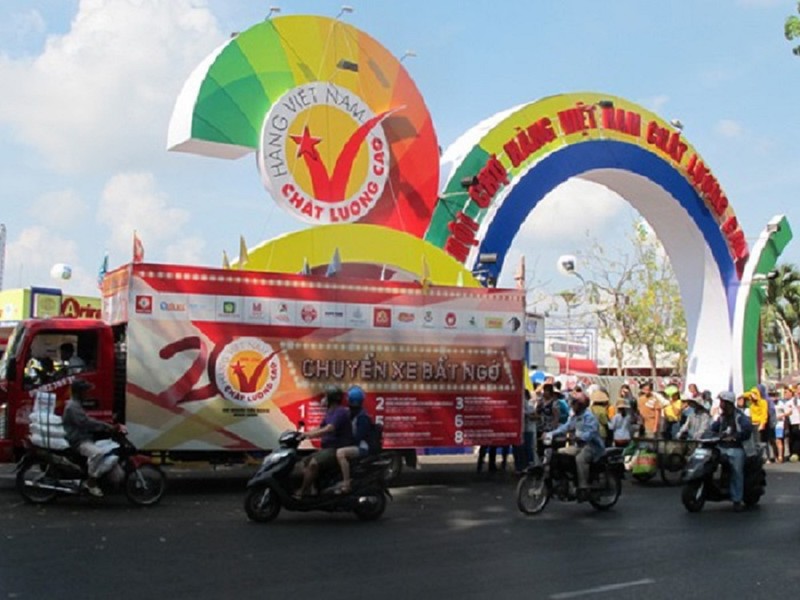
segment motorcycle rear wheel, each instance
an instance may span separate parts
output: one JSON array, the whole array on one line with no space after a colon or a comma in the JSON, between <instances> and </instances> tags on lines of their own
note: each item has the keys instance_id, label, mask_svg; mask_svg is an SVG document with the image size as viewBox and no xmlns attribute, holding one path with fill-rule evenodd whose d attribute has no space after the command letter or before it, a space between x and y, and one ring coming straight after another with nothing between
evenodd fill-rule
<instances>
[{"instance_id":1,"label":"motorcycle rear wheel","mask_svg":"<svg viewBox=\"0 0 800 600\"><path fill-rule=\"evenodd\" d=\"M281 507L280 500L268 485L260 487L251 488L246 495L244 505L245 511L249 519L255 522L262 523L266 523L275 519L279 514Z\"/></svg>"},{"instance_id":2,"label":"motorcycle rear wheel","mask_svg":"<svg viewBox=\"0 0 800 600\"><path fill-rule=\"evenodd\" d=\"M597 474L597 480L594 487L590 490L589 502L596 510L608 510L616 504L621 494L621 479L617 474L610 472L607 468Z\"/></svg>"},{"instance_id":3,"label":"motorcycle rear wheel","mask_svg":"<svg viewBox=\"0 0 800 600\"><path fill-rule=\"evenodd\" d=\"M358 502L354 511L355 515L362 521L371 521L376 520L381 517L385 510L387 504L386 497L383 491L376 489L359 494L358 498Z\"/></svg>"},{"instance_id":4,"label":"motorcycle rear wheel","mask_svg":"<svg viewBox=\"0 0 800 600\"><path fill-rule=\"evenodd\" d=\"M701 511L705 503L705 482L701 480L699 481L692 481L684 485L681 496L682 502L688 512L697 512Z\"/></svg>"},{"instance_id":5,"label":"motorcycle rear wheel","mask_svg":"<svg viewBox=\"0 0 800 600\"><path fill-rule=\"evenodd\" d=\"M144 464L139 466L127 474L124 485L124 491L126 496L130 502L138 506L151 506L157 504L162 498L166 490L166 477L158 466L150 464Z\"/></svg>"},{"instance_id":6,"label":"motorcycle rear wheel","mask_svg":"<svg viewBox=\"0 0 800 600\"><path fill-rule=\"evenodd\" d=\"M550 498L550 486L548 482L544 477L542 473L530 473L523 476L519 481L517 485L517 506L520 511L527 515L534 515L540 513L546 506Z\"/></svg>"},{"instance_id":7,"label":"motorcycle rear wheel","mask_svg":"<svg viewBox=\"0 0 800 600\"><path fill-rule=\"evenodd\" d=\"M30 504L40 505L52 502L57 496L57 490L42 488L36 484L48 482L47 472L50 467L47 463L41 460L30 460L19 469L16 478L16 486L24 501ZM58 481L52 480L51 483L55 484Z\"/></svg>"}]
</instances>

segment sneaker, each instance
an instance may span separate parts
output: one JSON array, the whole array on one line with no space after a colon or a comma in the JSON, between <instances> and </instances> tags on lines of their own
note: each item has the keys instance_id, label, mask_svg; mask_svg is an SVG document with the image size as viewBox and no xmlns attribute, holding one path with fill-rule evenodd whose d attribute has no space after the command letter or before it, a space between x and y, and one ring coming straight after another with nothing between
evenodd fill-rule
<instances>
[{"instance_id":1,"label":"sneaker","mask_svg":"<svg viewBox=\"0 0 800 600\"><path fill-rule=\"evenodd\" d=\"M733 507L734 511L737 512L741 512L745 509L742 502L734 502Z\"/></svg>"},{"instance_id":2,"label":"sneaker","mask_svg":"<svg viewBox=\"0 0 800 600\"><path fill-rule=\"evenodd\" d=\"M86 488L89 494L93 496L94 497L103 497L103 491L97 486L91 486L87 485Z\"/></svg>"},{"instance_id":3,"label":"sneaker","mask_svg":"<svg viewBox=\"0 0 800 600\"><path fill-rule=\"evenodd\" d=\"M589 497L589 490L585 488L579 488L577 491L576 496L577 502L584 502L588 501Z\"/></svg>"}]
</instances>

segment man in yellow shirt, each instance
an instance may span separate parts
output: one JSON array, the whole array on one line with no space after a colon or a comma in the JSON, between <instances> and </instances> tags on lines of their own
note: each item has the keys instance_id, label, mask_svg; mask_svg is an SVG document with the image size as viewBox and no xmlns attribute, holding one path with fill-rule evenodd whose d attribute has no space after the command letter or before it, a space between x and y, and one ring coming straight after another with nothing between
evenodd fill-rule
<instances>
[{"instance_id":1,"label":"man in yellow shirt","mask_svg":"<svg viewBox=\"0 0 800 600\"><path fill-rule=\"evenodd\" d=\"M754 430L758 432L757 434L759 443L767 444L768 405L767 402L761 395L757 387L753 387L750 391L745 393L745 397L749 402L750 416Z\"/></svg>"},{"instance_id":2,"label":"man in yellow shirt","mask_svg":"<svg viewBox=\"0 0 800 600\"><path fill-rule=\"evenodd\" d=\"M677 386L671 385L666 387L664 391L669 403L664 406L663 413L665 421L664 434L665 439L674 439L677 435L680 428L680 424L683 407L683 402L680 397L680 391Z\"/></svg>"}]
</instances>

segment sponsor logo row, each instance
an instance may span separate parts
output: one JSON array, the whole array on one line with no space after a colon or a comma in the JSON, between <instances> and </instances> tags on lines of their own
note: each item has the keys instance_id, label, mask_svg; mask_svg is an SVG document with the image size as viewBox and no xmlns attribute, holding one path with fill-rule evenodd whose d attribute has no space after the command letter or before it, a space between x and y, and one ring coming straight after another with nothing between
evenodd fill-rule
<instances>
[{"instance_id":1,"label":"sponsor logo row","mask_svg":"<svg viewBox=\"0 0 800 600\"><path fill-rule=\"evenodd\" d=\"M379 306L356 304L217 296L152 295L140 294L135 297L135 317L145 319L173 319L177 320L238 322L258 324L336 328L447 329L463 331L521 333L523 323L518 317L508 313L497 313L417 307Z\"/></svg>"}]
</instances>

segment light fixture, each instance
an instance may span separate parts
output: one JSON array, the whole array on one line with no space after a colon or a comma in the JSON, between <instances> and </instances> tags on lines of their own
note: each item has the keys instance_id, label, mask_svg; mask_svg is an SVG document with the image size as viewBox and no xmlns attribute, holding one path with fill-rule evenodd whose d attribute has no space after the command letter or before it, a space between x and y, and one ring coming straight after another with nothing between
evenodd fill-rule
<instances>
[{"instance_id":1,"label":"light fixture","mask_svg":"<svg viewBox=\"0 0 800 600\"><path fill-rule=\"evenodd\" d=\"M340 11L335 18L336 19L338 20L343 14L348 13L348 14L353 13L354 10L352 6L347 5L343 5L340 10Z\"/></svg>"},{"instance_id":2,"label":"light fixture","mask_svg":"<svg viewBox=\"0 0 800 600\"><path fill-rule=\"evenodd\" d=\"M359 68L358 64L352 61L345 59L340 59L337 64L337 68L354 72L358 72Z\"/></svg>"},{"instance_id":3,"label":"light fixture","mask_svg":"<svg viewBox=\"0 0 800 600\"><path fill-rule=\"evenodd\" d=\"M575 273L577 261L575 255L563 255L559 257L557 265L562 272L566 274L571 274Z\"/></svg>"},{"instance_id":4,"label":"light fixture","mask_svg":"<svg viewBox=\"0 0 800 600\"><path fill-rule=\"evenodd\" d=\"M477 184L478 180L477 176L473 176L467 177L462 178L460 183L463 188L467 189L472 186Z\"/></svg>"},{"instance_id":5,"label":"light fixture","mask_svg":"<svg viewBox=\"0 0 800 600\"><path fill-rule=\"evenodd\" d=\"M684 126L683 124L680 120L676 118L671 120L670 123L674 128L680 131L684 130Z\"/></svg>"},{"instance_id":6,"label":"light fixture","mask_svg":"<svg viewBox=\"0 0 800 600\"><path fill-rule=\"evenodd\" d=\"M281 12L281 8L277 6L269 6L269 11L266 17L265 16L265 20L269 20L274 13L279 13Z\"/></svg>"},{"instance_id":7,"label":"light fixture","mask_svg":"<svg viewBox=\"0 0 800 600\"><path fill-rule=\"evenodd\" d=\"M405 52L400 59L401 64L406 58L415 58L417 55L414 51L410 50L406 50Z\"/></svg>"}]
</instances>

